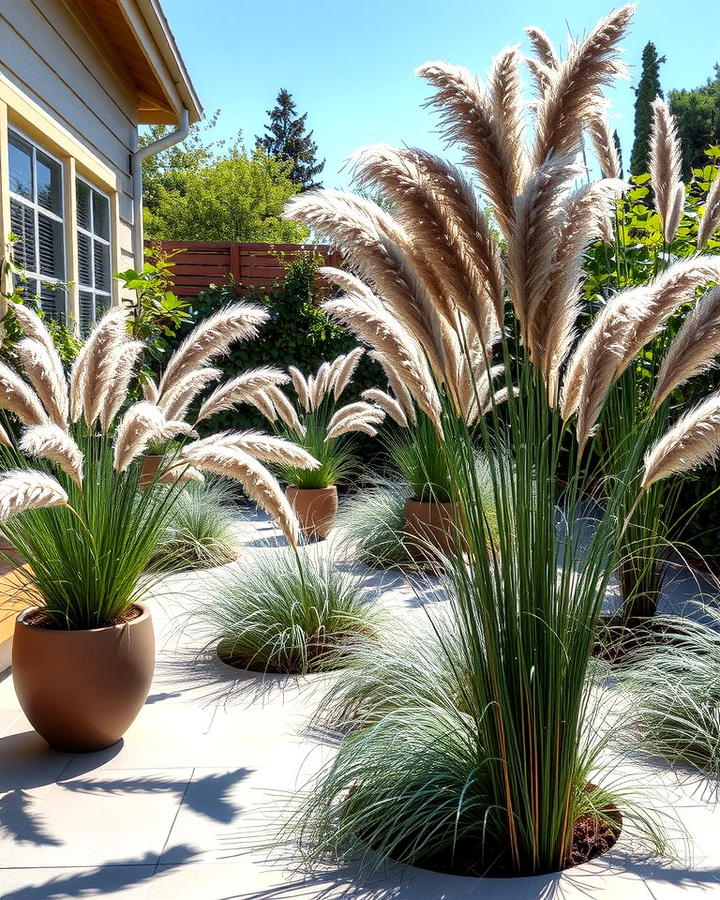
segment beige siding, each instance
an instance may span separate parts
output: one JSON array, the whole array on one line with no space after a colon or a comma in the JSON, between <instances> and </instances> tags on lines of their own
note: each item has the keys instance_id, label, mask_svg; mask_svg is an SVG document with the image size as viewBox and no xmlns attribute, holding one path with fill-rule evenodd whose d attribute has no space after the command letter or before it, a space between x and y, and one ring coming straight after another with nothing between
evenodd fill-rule
<instances>
[{"instance_id":1,"label":"beige siding","mask_svg":"<svg viewBox=\"0 0 720 900\"><path fill-rule=\"evenodd\" d=\"M79 140L90 152L118 175L120 227L117 235L120 267L128 267L132 262L132 183L130 163L136 132L133 94L106 45L82 11L81 0L0 0L0 71L22 91Z\"/></svg>"}]
</instances>

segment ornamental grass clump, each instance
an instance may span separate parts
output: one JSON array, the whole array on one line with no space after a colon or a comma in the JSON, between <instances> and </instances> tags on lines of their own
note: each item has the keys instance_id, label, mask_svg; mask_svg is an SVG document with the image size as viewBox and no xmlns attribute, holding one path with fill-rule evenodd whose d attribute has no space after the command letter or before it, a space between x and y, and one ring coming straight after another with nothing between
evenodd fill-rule
<instances>
[{"instance_id":1,"label":"ornamental grass clump","mask_svg":"<svg viewBox=\"0 0 720 900\"><path fill-rule=\"evenodd\" d=\"M318 463L303 450L281 439L253 432L231 432L198 441L186 415L191 402L209 380L220 376L206 364L224 354L235 341L252 338L268 314L254 306L238 302L198 325L169 360L159 384L144 382L145 399L133 402L130 397L145 344L128 337L126 308L114 307L100 320L79 352L68 378L44 322L29 308L13 303L13 311L25 337L15 347L19 370L0 363L0 407L20 421L21 433L17 444L3 430L2 453L8 471L0 475L0 528L29 564L24 571L28 600L37 604L54 627L65 629L99 628L120 621L148 591L153 579L141 577L152 561L186 481L203 481L203 470L238 480L248 495L274 516L294 547L298 524L277 482L260 460L278 459L312 467ZM153 443L177 439L176 448L161 466L148 491L139 494L141 457Z\"/></svg>"},{"instance_id":2,"label":"ornamental grass clump","mask_svg":"<svg viewBox=\"0 0 720 900\"><path fill-rule=\"evenodd\" d=\"M582 136L605 106L601 89L623 71L617 50L633 11L625 6L604 19L561 60L547 61L548 39L533 31L537 101L527 105L521 97L518 48L508 48L495 58L486 87L462 67L430 62L418 70L430 83L447 143L459 146L482 189L499 232L495 232L474 188L459 170L421 150L373 147L358 155L360 184L380 188L393 207L392 217L367 199L334 191L308 191L288 204L288 214L340 248L350 271L323 270L343 293L323 303L325 310L388 361L444 446L461 544L443 560L467 676L462 714L431 705L393 711L351 734L314 784L294 823L308 861L357 855L373 867L391 859L468 874L532 875L562 869L605 850L620 828L641 834L655 850L663 844L647 807L607 781L597 763L604 738L592 725L593 696L587 676L599 617L610 579L619 562L625 526L654 481L709 460L720 446L716 397L676 423L658 443L653 436L654 416L667 428L668 413L649 410L614 453L616 474L594 498L596 439L611 388L675 310L720 276L719 257L696 257L675 263L647 284L614 294L578 343L584 256L588 243L607 236L622 182L607 178L577 187ZM495 537L483 507L476 463L478 449L488 461L497 525ZM480 413L473 422L463 413L469 395ZM492 372L502 364L502 405ZM522 137L529 113L533 116L532 142ZM590 528L586 513L595 500L597 512Z\"/></svg>"},{"instance_id":3,"label":"ornamental grass clump","mask_svg":"<svg viewBox=\"0 0 720 900\"><path fill-rule=\"evenodd\" d=\"M351 573L341 571L325 556L308 549L299 552L264 550L243 561L239 568L221 579L210 602L204 606L201 614L211 644L217 646L220 657L229 664L240 668L269 673L304 674L339 668L346 664L356 643L376 637L379 620L373 608L371 592Z\"/></svg>"},{"instance_id":4,"label":"ornamental grass clump","mask_svg":"<svg viewBox=\"0 0 720 900\"><path fill-rule=\"evenodd\" d=\"M677 763L686 764L712 775L720 774L720 617L716 610L706 609L704 622L663 616L657 617L647 644L628 657L620 674L620 681L631 697L634 714L633 736L650 753Z\"/></svg>"},{"instance_id":5,"label":"ornamental grass clump","mask_svg":"<svg viewBox=\"0 0 720 900\"><path fill-rule=\"evenodd\" d=\"M188 483L175 503L172 518L161 537L156 556L157 563L169 556L177 568L212 567L229 563L236 559L239 551L239 544L234 522L235 500L235 488L222 478L210 477L201 483Z\"/></svg>"}]
</instances>

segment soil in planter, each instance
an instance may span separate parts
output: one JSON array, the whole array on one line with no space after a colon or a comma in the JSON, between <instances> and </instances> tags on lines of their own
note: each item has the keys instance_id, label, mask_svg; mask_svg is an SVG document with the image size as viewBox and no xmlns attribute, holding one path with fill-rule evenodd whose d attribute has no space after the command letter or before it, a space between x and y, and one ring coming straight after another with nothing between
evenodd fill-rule
<instances>
[{"instance_id":1,"label":"soil in planter","mask_svg":"<svg viewBox=\"0 0 720 900\"><path fill-rule=\"evenodd\" d=\"M234 668L265 674L278 674L291 675L312 674L331 671L340 668L340 665L319 664L321 659L331 654L338 656L342 655L342 645L308 646L307 653L308 667L305 672L290 662L285 665L274 663L263 666L259 665L257 661L251 657L236 655L232 654L232 640L220 641L216 652L222 662Z\"/></svg>"},{"instance_id":2,"label":"soil in planter","mask_svg":"<svg viewBox=\"0 0 720 900\"><path fill-rule=\"evenodd\" d=\"M63 631L70 630L57 624L45 610L38 608L27 614L24 619L25 623L31 626ZM99 627L108 627L117 625L126 624L138 618L143 614L143 610L137 606L133 606L120 617L114 619Z\"/></svg>"},{"instance_id":3,"label":"soil in planter","mask_svg":"<svg viewBox=\"0 0 720 900\"><path fill-rule=\"evenodd\" d=\"M607 819L601 819L591 813L585 814L575 824L572 849L564 870L593 860L609 850L617 841L621 831L622 819L618 810L613 806L607 810ZM507 862L491 866L486 863L483 867L478 862L478 843L467 839L457 843L453 851L448 849L448 858L443 859L440 855L435 854L427 858L417 858L411 863L414 867L449 875L483 878L511 878L518 877L518 873L508 867ZM538 872L529 874L547 874Z\"/></svg>"}]
</instances>

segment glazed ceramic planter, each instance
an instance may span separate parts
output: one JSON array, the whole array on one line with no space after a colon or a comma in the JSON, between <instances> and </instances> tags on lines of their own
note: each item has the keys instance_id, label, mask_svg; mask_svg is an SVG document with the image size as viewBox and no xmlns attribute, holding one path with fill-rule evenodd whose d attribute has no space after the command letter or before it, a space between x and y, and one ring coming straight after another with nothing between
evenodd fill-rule
<instances>
[{"instance_id":1,"label":"glazed ceramic planter","mask_svg":"<svg viewBox=\"0 0 720 900\"><path fill-rule=\"evenodd\" d=\"M314 489L290 486L286 487L286 497L297 515L303 535L311 539L324 539L330 532L334 524L338 506L338 495L336 486Z\"/></svg>"},{"instance_id":2,"label":"glazed ceramic planter","mask_svg":"<svg viewBox=\"0 0 720 900\"><path fill-rule=\"evenodd\" d=\"M137 604L140 614L122 624L87 630L63 630L30 623L37 615L37 609L27 609L18 616L13 637L12 670L15 689L23 711L36 731L55 749L70 752L89 752L109 747L120 739L142 708L150 688L154 671L155 653L154 631L150 611L144 604Z\"/></svg>"},{"instance_id":3,"label":"glazed ceramic planter","mask_svg":"<svg viewBox=\"0 0 720 900\"><path fill-rule=\"evenodd\" d=\"M157 473L165 457L161 454L156 455L150 454L144 456L140 477L140 489L144 490L151 485L157 476Z\"/></svg>"},{"instance_id":4,"label":"glazed ceramic planter","mask_svg":"<svg viewBox=\"0 0 720 900\"><path fill-rule=\"evenodd\" d=\"M408 499L405 504L405 522L404 529L408 539L408 548L414 559L420 562L438 562L431 548L436 549L447 556L457 552L458 536L454 504L449 502L419 501Z\"/></svg>"}]
</instances>

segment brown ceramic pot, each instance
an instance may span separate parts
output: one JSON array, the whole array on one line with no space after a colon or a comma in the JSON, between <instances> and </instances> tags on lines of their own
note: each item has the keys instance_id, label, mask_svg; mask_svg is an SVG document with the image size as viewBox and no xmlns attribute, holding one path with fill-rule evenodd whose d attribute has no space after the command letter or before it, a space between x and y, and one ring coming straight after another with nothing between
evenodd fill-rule
<instances>
[{"instance_id":1,"label":"brown ceramic pot","mask_svg":"<svg viewBox=\"0 0 720 900\"><path fill-rule=\"evenodd\" d=\"M8 557L13 561L13 565L8 564L4 559L0 559L0 576L24 564L25 560L21 553L18 551L4 534L0 533L0 550L4 555Z\"/></svg>"},{"instance_id":2,"label":"brown ceramic pot","mask_svg":"<svg viewBox=\"0 0 720 900\"><path fill-rule=\"evenodd\" d=\"M408 537L408 547L413 557L419 562L438 562L432 551L433 547L447 555L457 552L459 538L453 503L430 502L407 499L405 505L405 532Z\"/></svg>"},{"instance_id":3,"label":"brown ceramic pot","mask_svg":"<svg viewBox=\"0 0 720 900\"><path fill-rule=\"evenodd\" d=\"M338 506L338 496L336 486L315 489L287 486L286 495L298 518L302 532L306 537L314 539L325 539L333 527Z\"/></svg>"},{"instance_id":4,"label":"brown ceramic pot","mask_svg":"<svg viewBox=\"0 0 720 900\"><path fill-rule=\"evenodd\" d=\"M15 689L22 709L37 732L55 749L70 752L85 752L103 749L117 742L133 721L143 705L149 691L154 671L155 653L154 633L150 611L144 604L137 604L142 614L123 624L88 630L67 631L34 625L27 622L36 611L28 608L16 620L12 651L12 671Z\"/></svg>"},{"instance_id":5,"label":"brown ceramic pot","mask_svg":"<svg viewBox=\"0 0 720 900\"><path fill-rule=\"evenodd\" d=\"M159 469L165 457L161 454L156 455L152 454L144 455L140 478L140 489L144 490L153 483L156 478Z\"/></svg>"}]
</instances>

